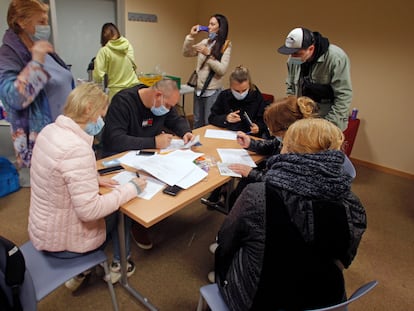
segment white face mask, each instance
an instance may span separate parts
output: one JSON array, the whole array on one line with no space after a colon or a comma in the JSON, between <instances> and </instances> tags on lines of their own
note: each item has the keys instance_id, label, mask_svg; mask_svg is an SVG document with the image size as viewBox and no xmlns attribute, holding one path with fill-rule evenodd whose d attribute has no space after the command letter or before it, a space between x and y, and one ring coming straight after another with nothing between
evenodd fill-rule
<instances>
[{"instance_id":1,"label":"white face mask","mask_svg":"<svg viewBox=\"0 0 414 311\"><path fill-rule=\"evenodd\" d=\"M247 95L248 95L249 89L248 89L245 91L241 93L238 92L233 90L232 88L231 91L233 95L237 100L241 100L245 99Z\"/></svg>"},{"instance_id":2,"label":"white face mask","mask_svg":"<svg viewBox=\"0 0 414 311\"><path fill-rule=\"evenodd\" d=\"M296 65L300 65L305 62L301 59L303 58L297 57L289 56L288 63L291 64Z\"/></svg>"},{"instance_id":3,"label":"white face mask","mask_svg":"<svg viewBox=\"0 0 414 311\"><path fill-rule=\"evenodd\" d=\"M160 106L159 107L155 107L155 103L156 101L154 98L153 107L151 107L151 111L154 115L159 116L161 116L167 114L170 110L164 106L164 99L162 96L162 102Z\"/></svg>"},{"instance_id":4,"label":"white face mask","mask_svg":"<svg viewBox=\"0 0 414 311\"><path fill-rule=\"evenodd\" d=\"M101 116L99 116L96 122L88 122L84 130L86 133L92 136L98 135L100 131L101 131L105 124Z\"/></svg>"},{"instance_id":5,"label":"white face mask","mask_svg":"<svg viewBox=\"0 0 414 311\"><path fill-rule=\"evenodd\" d=\"M49 39L51 31L50 25L36 25L35 28L35 34L30 36L33 41L46 40L46 41Z\"/></svg>"}]
</instances>

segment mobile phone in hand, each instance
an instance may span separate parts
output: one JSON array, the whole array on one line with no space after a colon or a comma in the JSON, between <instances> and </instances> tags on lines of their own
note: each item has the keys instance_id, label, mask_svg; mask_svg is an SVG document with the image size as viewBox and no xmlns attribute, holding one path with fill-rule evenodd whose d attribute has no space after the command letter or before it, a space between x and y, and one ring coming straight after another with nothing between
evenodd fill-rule
<instances>
[{"instance_id":1,"label":"mobile phone in hand","mask_svg":"<svg viewBox=\"0 0 414 311\"><path fill-rule=\"evenodd\" d=\"M175 196L182 190L184 189L176 185L172 185L174 186L167 186L167 187L163 189L163 193L173 196Z\"/></svg>"}]
</instances>

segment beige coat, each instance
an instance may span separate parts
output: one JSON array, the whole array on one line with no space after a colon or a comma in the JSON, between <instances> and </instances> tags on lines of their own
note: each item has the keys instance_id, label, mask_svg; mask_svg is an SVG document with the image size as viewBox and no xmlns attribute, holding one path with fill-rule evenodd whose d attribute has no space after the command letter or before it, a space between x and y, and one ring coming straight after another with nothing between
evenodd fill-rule
<instances>
[{"instance_id":1,"label":"beige coat","mask_svg":"<svg viewBox=\"0 0 414 311\"><path fill-rule=\"evenodd\" d=\"M202 53L198 53L193 47L193 45L207 45L208 39L204 39L196 44L194 38L190 35L186 35L183 46L183 55L186 57L193 57L197 56L197 65L196 69L198 73L197 89L201 89L211 69L216 73L210 83L207 89L212 90L223 88L223 77L226 73L229 65L231 53L232 46L231 41L228 45L222 56L221 60L212 59L208 59L205 65L200 69L200 67L204 61L206 56L205 57Z\"/></svg>"},{"instance_id":2,"label":"beige coat","mask_svg":"<svg viewBox=\"0 0 414 311\"><path fill-rule=\"evenodd\" d=\"M104 217L116 211L119 206L137 196L136 188L130 183L122 187L116 188L108 194L100 195L97 175L95 155L92 149L92 143L93 137L87 134L71 119L62 115L57 118L55 123L49 124L39 133L33 151L31 171L31 195L28 230L31 241L37 250L85 252L98 248L106 239L106 230Z\"/></svg>"}]
</instances>

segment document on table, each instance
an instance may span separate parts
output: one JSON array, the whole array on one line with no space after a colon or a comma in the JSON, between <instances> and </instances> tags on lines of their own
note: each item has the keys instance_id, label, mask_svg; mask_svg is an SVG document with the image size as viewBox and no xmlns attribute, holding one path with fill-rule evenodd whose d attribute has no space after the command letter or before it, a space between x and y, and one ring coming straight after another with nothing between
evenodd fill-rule
<instances>
[{"instance_id":1,"label":"document on table","mask_svg":"<svg viewBox=\"0 0 414 311\"><path fill-rule=\"evenodd\" d=\"M192 146L196 146L201 145L200 141L200 137L198 134L193 140L188 142L185 145L183 139L173 139L168 147L160 150L161 153L163 153L181 149L188 149L192 147Z\"/></svg>"},{"instance_id":2,"label":"document on table","mask_svg":"<svg viewBox=\"0 0 414 311\"><path fill-rule=\"evenodd\" d=\"M229 164L234 163L243 164L247 165L251 167L257 167L257 166L247 151L248 150L242 149L221 148L217 148L217 151L223 163L227 163Z\"/></svg>"},{"instance_id":3,"label":"document on table","mask_svg":"<svg viewBox=\"0 0 414 311\"><path fill-rule=\"evenodd\" d=\"M207 129L205 133L205 137L210 138L224 139L231 140L236 140L237 138L237 133L236 131L222 130Z\"/></svg>"},{"instance_id":4,"label":"document on table","mask_svg":"<svg viewBox=\"0 0 414 311\"><path fill-rule=\"evenodd\" d=\"M177 150L165 155L159 155L148 157L148 159L140 163L142 169L158 179L166 183L171 186L174 185L179 185L186 189L198 182L208 174L193 163L193 160L203 154L193 152L190 150Z\"/></svg>"},{"instance_id":5,"label":"document on table","mask_svg":"<svg viewBox=\"0 0 414 311\"><path fill-rule=\"evenodd\" d=\"M229 168L228 165L230 165L230 163L225 163L219 162L218 161L217 166L221 175L224 176L241 177L243 175L236 173Z\"/></svg>"},{"instance_id":6,"label":"document on table","mask_svg":"<svg viewBox=\"0 0 414 311\"><path fill-rule=\"evenodd\" d=\"M121 162L121 163L135 168L138 169L142 169L142 167L140 165L140 164L149 158L156 156L157 155L150 155L152 156L144 155L139 155L139 154L138 150L133 150L131 151L130 151L123 156L117 159Z\"/></svg>"},{"instance_id":7,"label":"document on table","mask_svg":"<svg viewBox=\"0 0 414 311\"><path fill-rule=\"evenodd\" d=\"M144 199L149 200L157 193L162 189L165 187L165 183L162 182L152 177L148 176L145 177L147 184L145 188L138 196L139 197ZM132 179L136 177L136 174L132 172L128 171L124 171L120 173L119 173L111 178L117 181L118 181L120 185L124 185Z\"/></svg>"}]
</instances>

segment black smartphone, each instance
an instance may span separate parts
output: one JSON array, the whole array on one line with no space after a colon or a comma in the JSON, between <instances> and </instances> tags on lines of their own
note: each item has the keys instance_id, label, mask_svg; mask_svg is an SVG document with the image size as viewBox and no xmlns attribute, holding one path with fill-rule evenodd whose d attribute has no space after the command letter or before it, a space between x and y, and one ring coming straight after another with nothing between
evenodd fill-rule
<instances>
[{"instance_id":1,"label":"black smartphone","mask_svg":"<svg viewBox=\"0 0 414 311\"><path fill-rule=\"evenodd\" d=\"M117 171L124 170L124 169L125 168L120 165L116 165L118 166L114 166L101 169L98 169L98 173L101 175L109 174Z\"/></svg>"},{"instance_id":2,"label":"black smartphone","mask_svg":"<svg viewBox=\"0 0 414 311\"><path fill-rule=\"evenodd\" d=\"M136 152L136 155L146 156L150 156L155 154L157 152L153 151L150 151L140 150Z\"/></svg>"},{"instance_id":3,"label":"black smartphone","mask_svg":"<svg viewBox=\"0 0 414 311\"><path fill-rule=\"evenodd\" d=\"M182 190L184 189L176 185L172 185L174 186L167 186L167 187L163 189L163 193L170 195L175 196Z\"/></svg>"}]
</instances>

